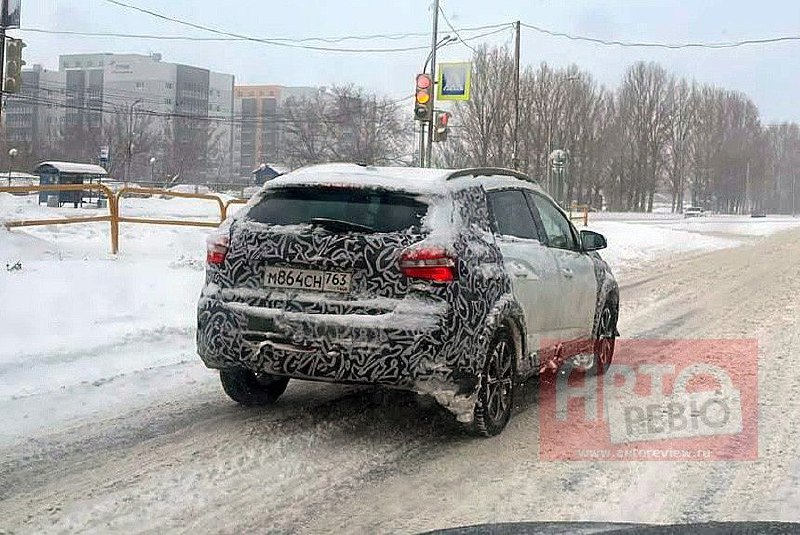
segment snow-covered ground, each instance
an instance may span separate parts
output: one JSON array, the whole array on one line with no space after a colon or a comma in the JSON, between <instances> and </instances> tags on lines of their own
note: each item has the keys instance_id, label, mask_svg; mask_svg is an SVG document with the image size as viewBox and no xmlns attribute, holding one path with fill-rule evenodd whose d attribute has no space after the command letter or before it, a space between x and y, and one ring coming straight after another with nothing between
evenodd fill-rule
<instances>
[{"instance_id":1,"label":"snow-covered ground","mask_svg":"<svg viewBox=\"0 0 800 535\"><path fill-rule=\"evenodd\" d=\"M101 411L111 411L169 393L175 385L215 380L214 374L205 370L194 352L195 305L203 280L205 237L209 229L128 224L121 224L120 255L111 256L108 223L92 223L7 230L0 226L0 412L8 416L0 430L0 444L16 441L27 435ZM592 214L589 228L605 234L610 246L603 254L623 281L626 275L656 260L732 246L800 224L790 218L711 217L689 220L667 215ZM123 214L147 217L215 220L219 210L213 202L190 199L150 199L125 199ZM0 193L0 221L101 214L101 209L46 208L37 204L34 197L16 197Z\"/></svg>"},{"instance_id":2,"label":"snow-covered ground","mask_svg":"<svg viewBox=\"0 0 800 535\"><path fill-rule=\"evenodd\" d=\"M797 337L800 250L795 234L766 236L799 223L788 218L711 217L689 221L669 216L593 214L590 228L606 233L610 248L604 252L623 283L622 333L627 337L756 338L760 345L760 460L750 463L549 462L539 459L540 427L532 390L523 393L522 408L502 435L488 441L463 439L437 415L392 392L380 398L368 389L293 381L280 403L266 410L238 408L221 393L216 375L203 367L194 350L194 307L203 279L204 229L123 224L120 256L111 257L107 223L0 231L0 482L0 532L68 532L212 531L411 532L487 521L550 520L676 521L734 519L797 519L800 472L797 463L797 401L800 385L790 365ZM172 199L128 199L125 213L161 217L215 218L214 203ZM73 215L76 210L40 208L30 199L0 195L0 219ZM751 245L697 258L682 258L744 243Z\"/></svg>"},{"instance_id":3,"label":"snow-covered ground","mask_svg":"<svg viewBox=\"0 0 800 535\"><path fill-rule=\"evenodd\" d=\"M210 229L126 224L120 226L120 255L110 255L109 223L81 224L7 230L0 224L0 408L8 417L0 430L0 442L21 438L27 432L103 410L114 410L154 395L162 395L174 381L190 381L207 375L201 366L173 367L183 362L195 362L194 343L195 305L204 277L205 236ZM218 221L219 209L213 201L178 199L131 199L122 201L123 215ZM47 208L37 204L34 197L15 197L0 193L0 221L53 218L80 215L105 215L102 209Z\"/></svg>"},{"instance_id":4,"label":"snow-covered ground","mask_svg":"<svg viewBox=\"0 0 800 535\"><path fill-rule=\"evenodd\" d=\"M668 213L643 214L639 213L591 213L587 229L603 233L608 239L608 249L602 252L602 256L612 265L619 277L624 278L625 274L644 268L651 262L658 259L668 259L676 255L705 252L737 246L749 240L800 226L800 219L787 216L773 216L765 218L752 218L748 216L730 216L724 215L690 218Z\"/></svg>"}]
</instances>

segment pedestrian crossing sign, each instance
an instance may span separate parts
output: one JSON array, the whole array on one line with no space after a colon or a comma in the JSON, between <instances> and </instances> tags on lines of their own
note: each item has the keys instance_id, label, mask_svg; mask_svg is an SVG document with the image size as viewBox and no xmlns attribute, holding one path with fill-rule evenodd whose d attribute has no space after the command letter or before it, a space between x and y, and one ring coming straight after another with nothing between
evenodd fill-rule
<instances>
[{"instance_id":1,"label":"pedestrian crossing sign","mask_svg":"<svg viewBox=\"0 0 800 535\"><path fill-rule=\"evenodd\" d=\"M472 68L471 62L461 62L459 63L443 63L438 66L437 95L437 99L441 101L453 100L454 101L465 101L470 99Z\"/></svg>"}]
</instances>

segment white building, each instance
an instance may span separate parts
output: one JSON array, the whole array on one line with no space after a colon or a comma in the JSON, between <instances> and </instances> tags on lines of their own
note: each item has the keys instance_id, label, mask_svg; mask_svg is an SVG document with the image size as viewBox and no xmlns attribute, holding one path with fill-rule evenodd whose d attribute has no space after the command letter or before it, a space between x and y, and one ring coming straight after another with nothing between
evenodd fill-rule
<instances>
[{"instance_id":1,"label":"white building","mask_svg":"<svg viewBox=\"0 0 800 535\"><path fill-rule=\"evenodd\" d=\"M160 54L143 55L102 53L61 55L59 59L60 70L65 77L67 107L65 124L104 144L123 145L111 147L112 157L126 157L127 142L120 143L119 131L126 129L130 119L134 134L149 140L159 139L146 154L133 148L132 167L140 174L149 168L150 158L156 158L161 173L181 173L184 180L191 182L225 181L231 176L233 145L231 125L234 111L233 91L234 77L196 67L164 62Z\"/></svg>"}]
</instances>

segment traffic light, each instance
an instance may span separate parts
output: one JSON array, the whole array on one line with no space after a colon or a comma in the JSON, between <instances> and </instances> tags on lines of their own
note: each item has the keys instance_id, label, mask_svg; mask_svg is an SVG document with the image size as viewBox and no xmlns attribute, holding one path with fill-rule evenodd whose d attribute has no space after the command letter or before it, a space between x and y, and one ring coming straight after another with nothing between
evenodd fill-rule
<instances>
[{"instance_id":1,"label":"traffic light","mask_svg":"<svg viewBox=\"0 0 800 535\"><path fill-rule=\"evenodd\" d=\"M431 76L428 74L419 74L416 79L415 112L415 119L419 121L431 121L433 118L433 85Z\"/></svg>"},{"instance_id":2,"label":"traffic light","mask_svg":"<svg viewBox=\"0 0 800 535\"><path fill-rule=\"evenodd\" d=\"M442 142L446 141L449 130L449 121L451 114L448 112L437 112L435 122L433 142Z\"/></svg>"},{"instance_id":3,"label":"traffic light","mask_svg":"<svg viewBox=\"0 0 800 535\"><path fill-rule=\"evenodd\" d=\"M3 85L4 92L14 94L21 92L22 86L22 70L25 63L22 58L25 45L22 40L16 39L8 39L6 46L6 54L5 79Z\"/></svg>"}]
</instances>

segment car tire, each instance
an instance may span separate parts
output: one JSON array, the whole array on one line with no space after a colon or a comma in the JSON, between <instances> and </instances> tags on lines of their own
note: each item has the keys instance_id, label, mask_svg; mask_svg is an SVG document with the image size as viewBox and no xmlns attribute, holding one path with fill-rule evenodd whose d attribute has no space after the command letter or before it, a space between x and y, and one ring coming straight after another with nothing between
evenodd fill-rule
<instances>
[{"instance_id":1,"label":"car tire","mask_svg":"<svg viewBox=\"0 0 800 535\"><path fill-rule=\"evenodd\" d=\"M227 370L220 370L220 378L224 392L232 399L243 406L261 406L275 403L287 388L289 378L265 374L257 374L249 370L241 369L231 369Z\"/></svg>"},{"instance_id":2,"label":"car tire","mask_svg":"<svg viewBox=\"0 0 800 535\"><path fill-rule=\"evenodd\" d=\"M481 379L478 400L474 409L474 418L469 430L473 435L481 437L491 437L500 434L506 426L511 417L513 407L516 367L515 350L510 332L505 328L501 328L494 336L490 345Z\"/></svg>"},{"instance_id":3,"label":"car tire","mask_svg":"<svg viewBox=\"0 0 800 535\"><path fill-rule=\"evenodd\" d=\"M615 309L610 302L606 302L599 316L596 330L594 338L594 364L590 371L590 375L602 375L606 373L610 367L615 349L616 338L617 322Z\"/></svg>"}]
</instances>

